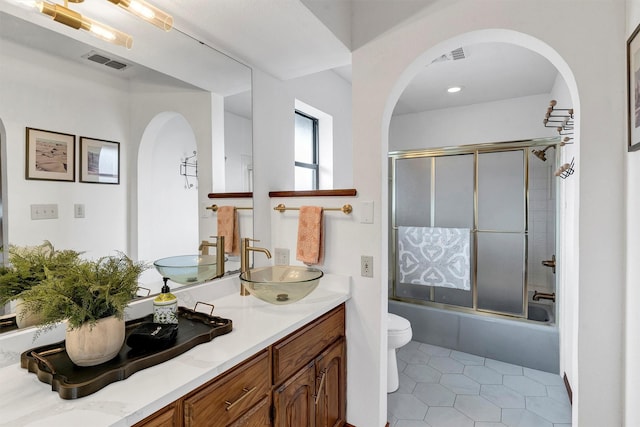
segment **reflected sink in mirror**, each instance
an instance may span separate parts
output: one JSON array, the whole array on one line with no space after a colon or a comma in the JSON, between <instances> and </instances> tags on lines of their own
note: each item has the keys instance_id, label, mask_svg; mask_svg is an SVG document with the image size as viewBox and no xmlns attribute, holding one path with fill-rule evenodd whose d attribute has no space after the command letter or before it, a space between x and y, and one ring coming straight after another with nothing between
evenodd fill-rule
<instances>
[{"instance_id":1,"label":"reflected sink in mirror","mask_svg":"<svg viewBox=\"0 0 640 427\"><path fill-rule=\"evenodd\" d=\"M280 305L293 303L298 301L310 294L318 286L320 279L323 275L322 271L315 268L303 266L277 265L251 269L245 272L241 273L240 278L241 282L245 287L249 293L257 298L272 304Z\"/></svg>"},{"instance_id":2,"label":"reflected sink in mirror","mask_svg":"<svg viewBox=\"0 0 640 427\"><path fill-rule=\"evenodd\" d=\"M154 265L157 271L163 276L174 282L181 284L193 284L202 283L218 277L216 255L182 255L163 258L155 261Z\"/></svg>"}]
</instances>

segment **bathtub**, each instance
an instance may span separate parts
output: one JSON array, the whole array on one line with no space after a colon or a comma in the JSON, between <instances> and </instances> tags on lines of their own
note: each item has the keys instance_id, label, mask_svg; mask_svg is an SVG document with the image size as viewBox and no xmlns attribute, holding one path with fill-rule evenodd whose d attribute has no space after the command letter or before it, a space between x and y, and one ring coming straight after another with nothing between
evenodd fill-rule
<instances>
[{"instance_id":1,"label":"bathtub","mask_svg":"<svg viewBox=\"0 0 640 427\"><path fill-rule=\"evenodd\" d=\"M538 370L559 374L559 332L554 320L554 314L545 304L529 303L529 318L535 318L536 322L511 319L488 315L469 313L453 310L389 300L389 312L402 316L409 320L412 326L414 341L440 346Z\"/></svg>"}]
</instances>

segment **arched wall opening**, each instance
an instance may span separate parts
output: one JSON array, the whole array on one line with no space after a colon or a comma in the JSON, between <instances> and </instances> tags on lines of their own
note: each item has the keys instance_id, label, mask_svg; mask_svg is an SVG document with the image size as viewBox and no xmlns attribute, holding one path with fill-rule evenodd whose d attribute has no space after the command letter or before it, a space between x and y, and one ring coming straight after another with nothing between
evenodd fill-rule
<instances>
[{"instance_id":1,"label":"arched wall opening","mask_svg":"<svg viewBox=\"0 0 640 427\"><path fill-rule=\"evenodd\" d=\"M563 180L558 184L559 196L563 202L559 207L558 235L557 241L562 243L558 248L558 265L563 267L558 269L558 316L557 320L560 330L560 375L565 374L575 391L578 386L578 366L577 349L578 327L578 244L579 176L577 172L571 180ZM393 111L402 93L412 80L444 52L449 52L461 46L483 43L510 43L531 50L545 57L558 71L565 83L570 97L569 101L576 112L574 138L579 142L580 134L579 99L576 80L566 61L550 46L538 39L523 33L511 30L489 29L464 33L429 47L406 68L393 87L386 102L382 120L383 127L381 140L383 157L382 164L383 177L389 176L389 165L386 155L390 146L389 137ZM574 158L579 161L579 143L561 148L561 164L569 161ZM382 212L389 212L389 187L382 184ZM540 110L540 122L545 111ZM389 252L383 259L390 259ZM573 404L577 409L577 398ZM383 220L383 224L389 223Z\"/></svg>"},{"instance_id":2,"label":"arched wall opening","mask_svg":"<svg viewBox=\"0 0 640 427\"><path fill-rule=\"evenodd\" d=\"M199 233L198 224L198 186L196 177L186 177L181 174L180 164L186 158L192 156L197 149L196 139L192 128L182 114L172 112L164 112L155 116L146 127L140 143L137 162L138 178L137 198L138 228L137 238L138 248L138 259L150 262L169 256L193 254L197 253ZM160 291L161 277L154 269L148 269L139 280L147 287L152 287L152 293Z\"/></svg>"}]
</instances>

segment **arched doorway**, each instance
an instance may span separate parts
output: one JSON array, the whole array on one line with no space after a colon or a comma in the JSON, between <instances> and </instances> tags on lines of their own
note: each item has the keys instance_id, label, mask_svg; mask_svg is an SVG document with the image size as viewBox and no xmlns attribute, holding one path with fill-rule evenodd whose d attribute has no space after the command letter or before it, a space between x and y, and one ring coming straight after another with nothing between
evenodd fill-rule
<instances>
[{"instance_id":1,"label":"arched doorway","mask_svg":"<svg viewBox=\"0 0 640 427\"><path fill-rule=\"evenodd\" d=\"M579 101L576 82L565 61L552 48L541 41L525 34L507 30L482 30L457 36L430 48L417 58L403 73L394 87L386 104L383 121L384 125L382 140L383 151L391 151L399 149L390 141L393 124L393 112L403 92L423 69L437 62L444 53L452 52L462 46L497 43L506 43L535 52L545 58L556 68L566 87L564 101L574 109L579 110ZM560 374L577 370L577 356L575 342L577 338L577 309L578 291L575 277L578 267L578 256L576 247L569 244L561 247L557 255L558 263L562 267L558 272L558 293L560 303L558 307L558 324L560 328ZM575 176L572 180L562 181L557 187L563 202L558 213L559 236L558 241L573 242L577 235L577 223L573 208L577 204L579 179ZM579 153L577 144L561 148L560 163L567 162L573 158L578 159ZM541 126L547 104L541 104L538 116L533 119ZM579 117L575 116L574 138L579 139ZM434 143L432 147L456 146L463 144L450 143ZM461 127L469 126L469 121L462 120L457 124ZM500 126L504 124L497 120L494 126ZM389 255L390 263L393 263L393 256ZM390 200L383 210L392 204ZM490 139L483 142L497 142ZM383 161L384 168L388 163ZM455 134L458 129L452 129ZM392 242L391 236L389 248Z\"/></svg>"},{"instance_id":2,"label":"arched doorway","mask_svg":"<svg viewBox=\"0 0 640 427\"><path fill-rule=\"evenodd\" d=\"M197 178L182 176L180 165L188 157L193 156L196 151L196 141L192 128L183 116L174 112L163 112L154 117L145 129L139 148L137 165L138 177L137 197L138 209L138 259L150 262L163 257L177 255L198 253L198 201ZM147 287L160 284L162 278L154 269L150 269L141 277L141 281ZM161 290L153 288L152 293Z\"/></svg>"}]
</instances>

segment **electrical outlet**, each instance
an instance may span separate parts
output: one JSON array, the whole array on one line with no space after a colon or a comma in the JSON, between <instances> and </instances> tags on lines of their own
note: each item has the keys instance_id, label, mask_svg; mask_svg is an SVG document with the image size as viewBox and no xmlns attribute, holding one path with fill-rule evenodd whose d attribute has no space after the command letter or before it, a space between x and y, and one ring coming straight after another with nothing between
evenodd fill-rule
<instances>
[{"instance_id":1,"label":"electrical outlet","mask_svg":"<svg viewBox=\"0 0 640 427\"><path fill-rule=\"evenodd\" d=\"M372 278L373 276L373 256L368 256L362 255L361 258L361 276L364 277L368 277Z\"/></svg>"},{"instance_id":2,"label":"electrical outlet","mask_svg":"<svg viewBox=\"0 0 640 427\"><path fill-rule=\"evenodd\" d=\"M274 261L275 265L289 265L289 249L283 248L275 248L274 251Z\"/></svg>"}]
</instances>

